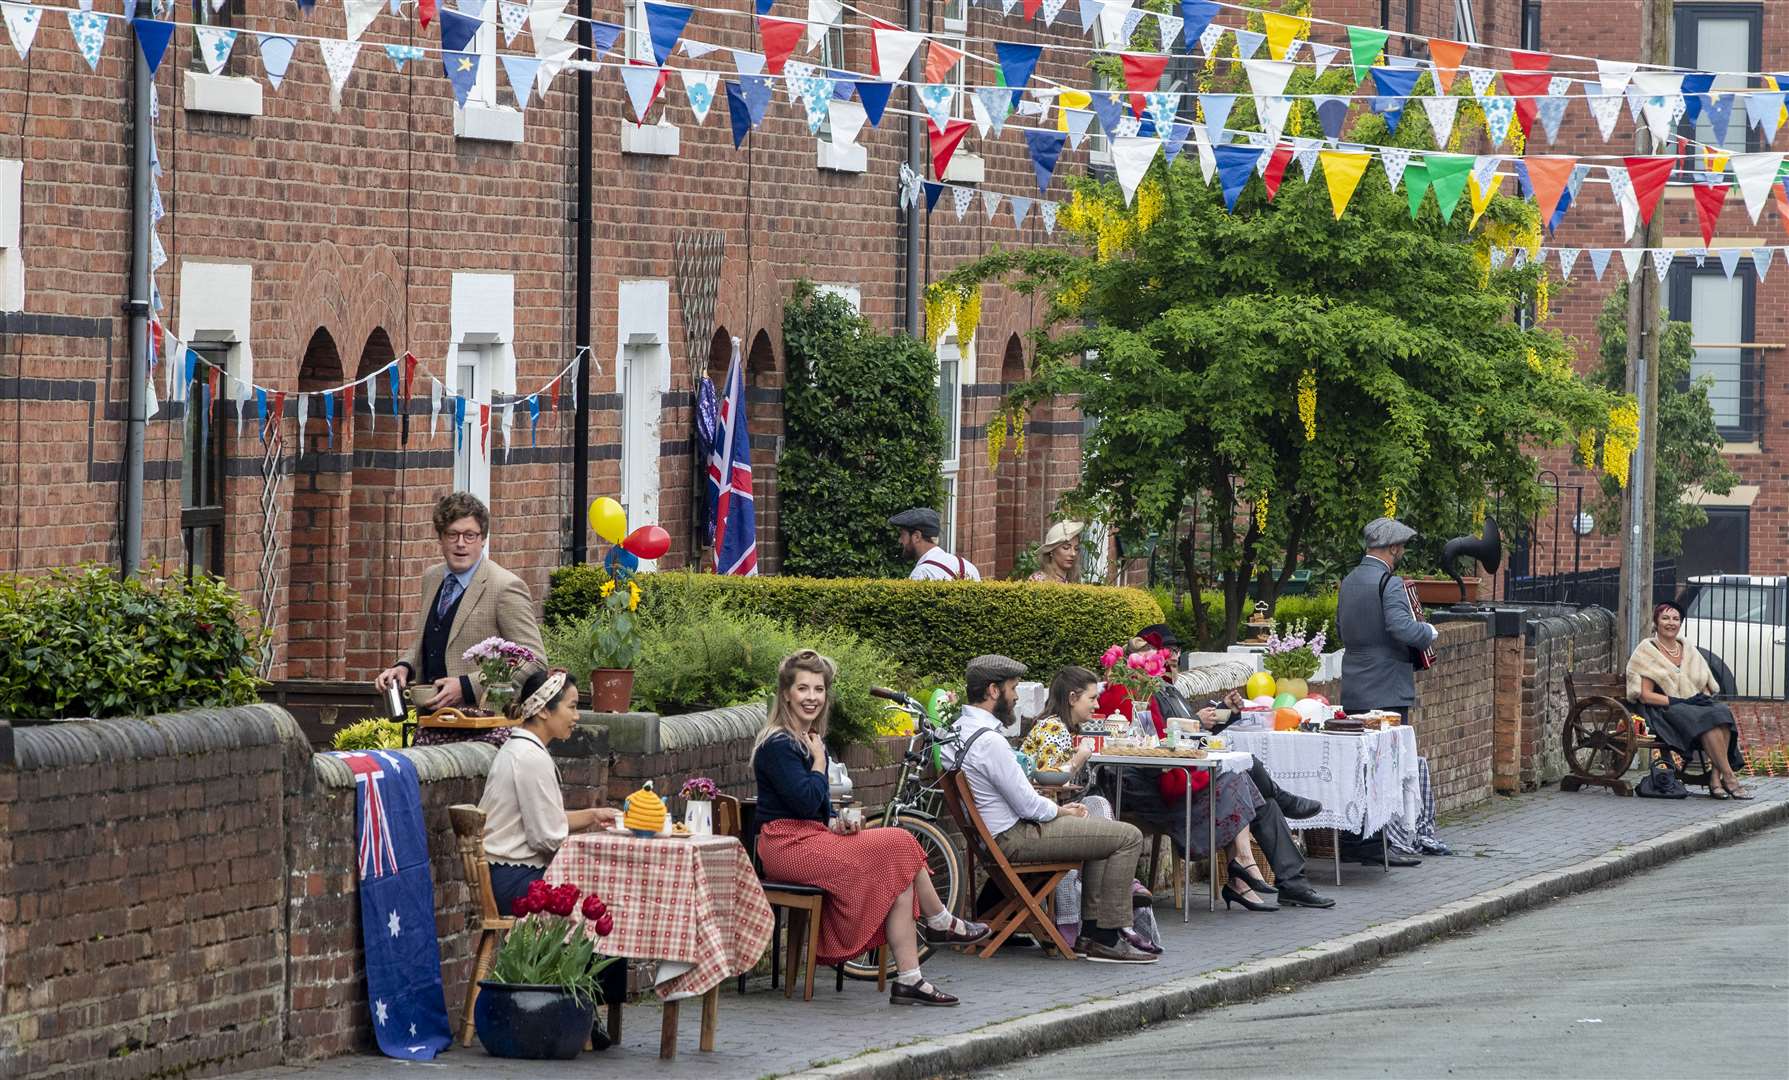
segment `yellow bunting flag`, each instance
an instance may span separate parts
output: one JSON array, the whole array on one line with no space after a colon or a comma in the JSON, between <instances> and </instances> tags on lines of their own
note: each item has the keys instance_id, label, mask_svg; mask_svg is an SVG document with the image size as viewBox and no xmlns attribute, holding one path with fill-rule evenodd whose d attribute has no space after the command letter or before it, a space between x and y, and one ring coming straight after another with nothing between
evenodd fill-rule
<instances>
[{"instance_id":1,"label":"yellow bunting flag","mask_svg":"<svg viewBox=\"0 0 1789 1080\"><path fill-rule=\"evenodd\" d=\"M1324 171L1335 216L1339 220L1350 201L1372 157L1370 153L1357 151L1321 150L1319 155Z\"/></svg>"},{"instance_id":2,"label":"yellow bunting flag","mask_svg":"<svg viewBox=\"0 0 1789 1080\"><path fill-rule=\"evenodd\" d=\"M1494 174L1488 187L1481 189L1476 177L1469 177L1468 186L1473 215L1469 228L1476 226L1505 177L1501 174Z\"/></svg>"},{"instance_id":3,"label":"yellow bunting flag","mask_svg":"<svg viewBox=\"0 0 1789 1080\"><path fill-rule=\"evenodd\" d=\"M1075 89L1063 89L1057 97L1059 107L1058 112L1057 131L1069 132L1067 112L1072 109L1087 109L1091 104L1091 95L1087 92Z\"/></svg>"},{"instance_id":4,"label":"yellow bunting flag","mask_svg":"<svg viewBox=\"0 0 1789 1080\"><path fill-rule=\"evenodd\" d=\"M1304 25L1304 19L1298 16L1279 13L1264 13L1266 36L1271 58L1275 60L1284 60L1291 43Z\"/></svg>"}]
</instances>

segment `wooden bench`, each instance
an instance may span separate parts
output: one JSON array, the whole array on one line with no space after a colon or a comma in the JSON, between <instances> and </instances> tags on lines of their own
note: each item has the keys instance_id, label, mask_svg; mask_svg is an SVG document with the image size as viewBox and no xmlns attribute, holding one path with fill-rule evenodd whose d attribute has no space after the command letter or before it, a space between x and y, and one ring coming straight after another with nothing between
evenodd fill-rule
<instances>
[{"instance_id":1,"label":"wooden bench","mask_svg":"<svg viewBox=\"0 0 1789 1080\"><path fill-rule=\"evenodd\" d=\"M1623 796L1633 796L1633 787L1625 778L1639 751L1661 754L1684 782L1710 786L1714 775L1698 749L1680 762L1678 753L1655 738L1642 735L1635 721L1636 710L1626 699L1626 678L1617 674L1569 672L1564 676L1569 709L1562 731L1562 746L1569 772L1559 780L1561 791L1576 791L1585 785L1604 786Z\"/></svg>"}]
</instances>

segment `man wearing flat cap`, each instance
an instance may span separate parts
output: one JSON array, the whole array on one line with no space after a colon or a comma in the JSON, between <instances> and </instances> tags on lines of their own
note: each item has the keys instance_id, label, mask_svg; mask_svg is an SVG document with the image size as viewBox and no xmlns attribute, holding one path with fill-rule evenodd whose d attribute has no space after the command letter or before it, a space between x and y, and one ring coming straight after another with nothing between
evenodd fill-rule
<instances>
[{"instance_id":1,"label":"man wearing flat cap","mask_svg":"<svg viewBox=\"0 0 1789 1080\"><path fill-rule=\"evenodd\" d=\"M916 560L910 576L912 580L981 580L981 576L974 564L941 548L937 543L941 533L941 520L938 512L928 507L916 507L901 512L888 519L888 525L899 529L899 540L904 557Z\"/></svg>"},{"instance_id":2,"label":"man wearing flat cap","mask_svg":"<svg viewBox=\"0 0 1789 1080\"><path fill-rule=\"evenodd\" d=\"M1091 817L1082 803L1058 805L1034 790L1011 748L999 731L1015 719L1017 681L1028 671L1024 665L1002 655L983 655L968 662L965 703L954 729L958 735L957 766L966 778L976 809L1001 852L1012 862L1082 862L1083 919L1076 952L1096 962L1146 964L1159 958L1134 946L1122 932L1132 929L1132 884L1142 849L1141 833L1135 825Z\"/></svg>"},{"instance_id":3,"label":"man wearing flat cap","mask_svg":"<svg viewBox=\"0 0 1789 1080\"><path fill-rule=\"evenodd\" d=\"M1415 617L1402 579L1394 572L1409 542L1418 535L1414 529L1394 519L1384 516L1369 523L1363 532L1364 554L1361 563L1344 578L1339 591L1337 621L1345 649L1342 672L1342 705L1350 714L1380 709L1398 713L1407 720L1416 698L1411 651L1431 648L1439 634L1434 626ZM1378 843L1369 838L1351 845L1344 839L1344 854L1377 865L1383 856ZM1418 865L1418 860L1393 855L1390 865Z\"/></svg>"}]
</instances>

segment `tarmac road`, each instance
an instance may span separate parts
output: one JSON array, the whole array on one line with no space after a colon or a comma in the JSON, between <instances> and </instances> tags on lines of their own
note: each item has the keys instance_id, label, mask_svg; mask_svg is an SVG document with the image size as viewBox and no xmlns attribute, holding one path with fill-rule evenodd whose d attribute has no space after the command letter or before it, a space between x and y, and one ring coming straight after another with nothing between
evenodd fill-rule
<instances>
[{"instance_id":1,"label":"tarmac road","mask_svg":"<svg viewBox=\"0 0 1789 1080\"><path fill-rule=\"evenodd\" d=\"M1633 1080L1789 1078L1789 826L1779 828L1477 930L1439 941L1358 972L1252 1002L1207 1011L1135 1035L1035 1058L976 1075L989 1078L1227 1076L1237 1080L1272 1077L1558 1077Z\"/></svg>"}]
</instances>

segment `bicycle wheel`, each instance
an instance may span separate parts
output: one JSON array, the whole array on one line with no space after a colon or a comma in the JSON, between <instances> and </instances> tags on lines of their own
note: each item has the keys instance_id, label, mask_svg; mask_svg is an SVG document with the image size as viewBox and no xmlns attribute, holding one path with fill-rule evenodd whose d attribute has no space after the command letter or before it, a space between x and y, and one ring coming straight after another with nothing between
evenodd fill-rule
<instances>
[{"instance_id":1,"label":"bicycle wheel","mask_svg":"<svg viewBox=\"0 0 1789 1080\"><path fill-rule=\"evenodd\" d=\"M904 829L914 836L926 858L928 872L941 900L949 911L958 912L963 892L966 888L963 856L943 829L930 820L910 814L904 814L896 818L894 827ZM874 980L878 973L873 952L852 959L843 965L845 975L851 979ZM918 945L920 962L926 960L934 950L922 937Z\"/></svg>"}]
</instances>

